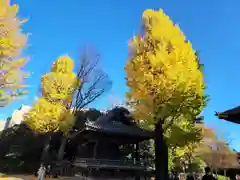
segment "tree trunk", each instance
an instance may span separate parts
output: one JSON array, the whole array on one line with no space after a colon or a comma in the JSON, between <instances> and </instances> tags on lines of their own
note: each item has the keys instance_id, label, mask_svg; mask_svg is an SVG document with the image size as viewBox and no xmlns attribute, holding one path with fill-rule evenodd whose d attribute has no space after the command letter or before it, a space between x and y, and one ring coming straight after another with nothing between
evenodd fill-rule
<instances>
[{"instance_id":1,"label":"tree trunk","mask_svg":"<svg viewBox=\"0 0 240 180\"><path fill-rule=\"evenodd\" d=\"M166 142L164 138L162 122L160 119L159 121L155 126L155 163L156 175L155 180L167 180L168 178L168 148Z\"/></svg>"},{"instance_id":2,"label":"tree trunk","mask_svg":"<svg viewBox=\"0 0 240 180\"><path fill-rule=\"evenodd\" d=\"M58 152L57 159L59 161L63 160L64 156L65 149L67 144L67 138L68 137L64 136L63 135L60 147Z\"/></svg>"},{"instance_id":3,"label":"tree trunk","mask_svg":"<svg viewBox=\"0 0 240 180\"><path fill-rule=\"evenodd\" d=\"M52 135L50 135L46 137L43 150L41 160L41 162L46 163L48 159L48 155L50 155L48 153L50 148L51 136Z\"/></svg>"},{"instance_id":4,"label":"tree trunk","mask_svg":"<svg viewBox=\"0 0 240 180\"><path fill-rule=\"evenodd\" d=\"M42 153L40 167L39 166L38 172L41 172L40 168L41 170L41 167L44 167L45 169L45 171L41 171L43 172L43 175L40 174L42 173L38 173L38 175L37 179L39 179L44 180L41 178L44 178L46 173L46 168L46 164L48 160L49 150L50 148L51 136L47 136L44 143L44 147Z\"/></svg>"}]
</instances>

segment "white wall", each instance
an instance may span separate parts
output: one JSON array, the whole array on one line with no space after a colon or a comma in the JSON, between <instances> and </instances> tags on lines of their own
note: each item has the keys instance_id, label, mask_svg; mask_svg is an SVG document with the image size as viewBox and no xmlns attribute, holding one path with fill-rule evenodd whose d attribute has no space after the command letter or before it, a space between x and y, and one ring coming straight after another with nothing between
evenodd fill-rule
<instances>
[{"instance_id":1,"label":"white wall","mask_svg":"<svg viewBox=\"0 0 240 180\"><path fill-rule=\"evenodd\" d=\"M4 130L5 125L6 121L4 120L0 120L0 131Z\"/></svg>"},{"instance_id":2,"label":"white wall","mask_svg":"<svg viewBox=\"0 0 240 180\"><path fill-rule=\"evenodd\" d=\"M14 111L11 117L6 121L4 129L9 128L17 124L19 124L24 120L23 116L24 118L24 114L28 112L31 108L30 106L22 105L18 110L14 110Z\"/></svg>"}]
</instances>

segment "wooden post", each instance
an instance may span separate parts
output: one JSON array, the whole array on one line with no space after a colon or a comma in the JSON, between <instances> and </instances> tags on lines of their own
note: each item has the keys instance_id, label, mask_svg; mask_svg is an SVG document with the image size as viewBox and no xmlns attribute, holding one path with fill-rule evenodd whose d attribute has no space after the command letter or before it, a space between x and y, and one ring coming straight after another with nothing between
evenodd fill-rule
<instances>
[{"instance_id":1,"label":"wooden post","mask_svg":"<svg viewBox=\"0 0 240 180\"><path fill-rule=\"evenodd\" d=\"M94 148L94 153L93 151L94 155L93 153L93 158L96 159L97 154L98 142L99 144L98 139L95 143Z\"/></svg>"},{"instance_id":2,"label":"wooden post","mask_svg":"<svg viewBox=\"0 0 240 180\"><path fill-rule=\"evenodd\" d=\"M139 143L138 141L135 145L135 164L139 163L140 162L139 151ZM140 177L138 173L137 173L135 177L135 180L140 180Z\"/></svg>"},{"instance_id":3,"label":"wooden post","mask_svg":"<svg viewBox=\"0 0 240 180\"><path fill-rule=\"evenodd\" d=\"M135 146L135 157L137 162L141 161L140 160L139 151L139 142L137 142Z\"/></svg>"}]
</instances>

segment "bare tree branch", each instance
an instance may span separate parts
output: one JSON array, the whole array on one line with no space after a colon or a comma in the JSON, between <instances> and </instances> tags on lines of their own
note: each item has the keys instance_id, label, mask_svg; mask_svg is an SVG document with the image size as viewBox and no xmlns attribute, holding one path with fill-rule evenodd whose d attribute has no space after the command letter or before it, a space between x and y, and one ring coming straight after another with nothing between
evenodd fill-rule
<instances>
[{"instance_id":1,"label":"bare tree branch","mask_svg":"<svg viewBox=\"0 0 240 180\"><path fill-rule=\"evenodd\" d=\"M100 65L100 58L101 60L99 53L87 47L85 47L81 55L80 54L80 59L79 66L77 70L77 77L80 81L80 84L75 91L74 97L72 102L69 105L69 109L73 109L72 110L73 115L77 116L77 113L90 104L110 89L112 85L112 81L110 80L108 75L104 72ZM64 152L66 145L68 139L71 139L75 137L80 133L83 131L81 130L75 131L74 132L72 128L68 130L67 136L63 137L61 144L61 146L58 153L58 158L60 161L63 157Z\"/></svg>"},{"instance_id":2,"label":"bare tree branch","mask_svg":"<svg viewBox=\"0 0 240 180\"><path fill-rule=\"evenodd\" d=\"M104 72L100 66L100 55L95 51L90 48L86 47L80 57L80 62L77 74L77 78L79 79L81 83L79 87L77 88L74 100L72 105L74 110L73 111L74 114L80 110L96 100L98 98L104 93L108 91L111 87L112 83L108 75Z\"/></svg>"}]
</instances>

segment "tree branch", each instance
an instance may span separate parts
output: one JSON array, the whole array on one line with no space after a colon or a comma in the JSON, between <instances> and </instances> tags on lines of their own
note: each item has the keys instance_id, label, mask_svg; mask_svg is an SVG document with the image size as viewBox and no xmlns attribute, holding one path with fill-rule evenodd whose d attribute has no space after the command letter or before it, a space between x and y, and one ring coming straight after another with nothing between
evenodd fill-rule
<instances>
[{"instance_id":1,"label":"tree branch","mask_svg":"<svg viewBox=\"0 0 240 180\"><path fill-rule=\"evenodd\" d=\"M81 83L79 87L78 87L75 95L74 108L74 114L94 101L98 98L104 93L108 90L110 89L112 83L109 78L107 74L101 69L100 64L100 57L98 53L91 51L89 51L86 47L83 54L80 58L80 65L78 70L77 77L80 81Z\"/></svg>"}]
</instances>

